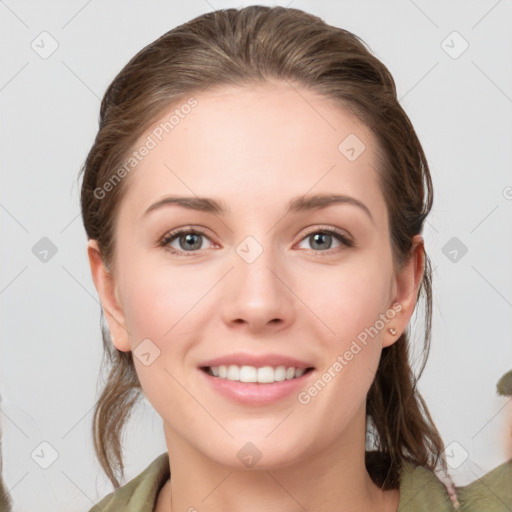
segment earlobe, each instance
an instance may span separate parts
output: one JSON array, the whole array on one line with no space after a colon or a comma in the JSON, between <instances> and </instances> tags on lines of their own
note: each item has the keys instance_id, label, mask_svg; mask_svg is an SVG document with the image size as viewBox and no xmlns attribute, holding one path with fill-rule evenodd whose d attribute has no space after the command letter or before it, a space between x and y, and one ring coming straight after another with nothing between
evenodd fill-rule
<instances>
[{"instance_id":1,"label":"earlobe","mask_svg":"<svg viewBox=\"0 0 512 512\"><path fill-rule=\"evenodd\" d=\"M96 240L91 239L88 242L87 248L89 263L94 284L98 293L114 346L121 351L126 352L131 350L129 337L127 332L125 316L117 296L117 292L113 275L106 269L102 259L100 250Z\"/></svg>"},{"instance_id":2,"label":"earlobe","mask_svg":"<svg viewBox=\"0 0 512 512\"><path fill-rule=\"evenodd\" d=\"M383 341L383 347L393 344L401 335L406 330L415 307L418 291L423 278L425 267L425 257L424 240L420 235L416 235L413 239L411 250L409 258L404 264L400 271L395 277L395 286L396 294L391 306L397 313L392 324L391 328L387 331ZM399 308L395 306L398 304Z\"/></svg>"}]
</instances>

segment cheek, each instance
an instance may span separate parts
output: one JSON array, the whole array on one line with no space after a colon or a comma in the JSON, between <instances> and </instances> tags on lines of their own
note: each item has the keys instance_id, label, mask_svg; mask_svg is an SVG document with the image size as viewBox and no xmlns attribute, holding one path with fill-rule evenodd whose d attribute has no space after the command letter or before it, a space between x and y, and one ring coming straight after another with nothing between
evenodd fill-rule
<instances>
[{"instance_id":1,"label":"cheek","mask_svg":"<svg viewBox=\"0 0 512 512\"><path fill-rule=\"evenodd\" d=\"M394 311L388 312L391 296L392 273L390 263L374 258L365 258L340 268L338 273L331 268L323 276L317 274L316 286L310 289L308 299L313 305L311 309L320 312L319 316L323 323L330 328L330 333L323 327L323 334L315 336L321 346L322 359L318 377L313 389L306 389L302 404L310 400L315 402L315 407L321 407L343 402L345 408L333 410L331 414L341 422L348 411L357 408L364 400L376 372L382 348L381 341L386 329L392 325Z\"/></svg>"},{"instance_id":2,"label":"cheek","mask_svg":"<svg viewBox=\"0 0 512 512\"><path fill-rule=\"evenodd\" d=\"M353 264L340 267L339 271L333 271L333 268L327 269L323 275L317 274L314 280L315 286L304 287L302 292L314 312L318 311L320 319L333 331L342 345L354 338L360 333L374 326L380 315L386 312L390 305L392 286L391 271L387 271L385 262L380 263L365 259ZM380 322L377 327L381 327Z\"/></svg>"},{"instance_id":3,"label":"cheek","mask_svg":"<svg viewBox=\"0 0 512 512\"><path fill-rule=\"evenodd\" d=\"M161 344L172 338L194 316L196 307L204 294L208 289L207 283L202 287L202 281L197 274L192 275L177 267L154 265L148 259L146 264L142 264L141 258L141 264L125 268L125 275L134 276L126 280L122 289L123 307L131 339L132 347L137 345L143 338L154 338L155 343Z\"/></svg>"},{"instance_id":4,"label":"cheek","mask_svg":"<svg viewBox=\"0 0 512 512\"><path fill-rule=\"evenodd\" d=\"M391 286L390 274L386 274L380 266L366 261L364 265L341 269L339 273L331 273L330 278L325 280L325 285L329 285L329 293L318 290L318 298L314 307L321 312L321 319L333 332L317 336L317 342L321 347L322 361L315 381L302 391L298 398L299 403L309 412L307 416L313 422L313 418L329 417L329 425L325 427L325 437L336 436L340 428L345 428L365 402L367 393L376 373L382 348L381 338L387 328L391 325L392 315L387 316ZM388 323L382 320L383 314Z\"/></svg>"},{"instance_id":5,"label":"cheek","mask_svg":"<svg viewBox=\"0 0 512 512\"><path fill-rule=\"evenodd\" d=\"M176 267L153 265L146 259L146 264L134 267L129 275L138 277L129 279L124 290L124 307L135 368L141 385L147 398L159 413L165 416L165 411L173 410L177 407L184 408L187 403L187 396L179 384L184 381L187 368L187 353L196 338L190 330L191 322L195 329L198 322L194 322L201 310L199 301L203 292L201 287L191 285L191 276Z\"/></svg>"}]
</instances>

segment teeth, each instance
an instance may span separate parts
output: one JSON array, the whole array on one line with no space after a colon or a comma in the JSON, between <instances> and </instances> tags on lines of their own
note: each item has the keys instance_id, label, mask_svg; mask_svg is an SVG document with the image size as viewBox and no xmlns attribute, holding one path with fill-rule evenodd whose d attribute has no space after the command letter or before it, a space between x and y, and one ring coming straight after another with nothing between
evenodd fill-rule
<instances>
[{"instance_id":1,"label":"teeth","mask_svg":"<svg viewBox=\"0 0 512 512\"><path fill-rule=\"evenodd\" d=\"M240 369L240 373L239 380L242 382L258 382L258 371L255 367L249 366L242 366Z\"/></svg>"},{"instance_id":2,"label":"teeth","mask_svg":"<svg viewBox=\"0 0 512 512\"><path fill-rule=\"evenodd\" d=\"M260 383L270 383L274 382L274 370L271 366L268 366L264 367L258 368L257 373L257 381Z\"/></svg>"},{"instance_id":3,"label":"teeth","mask_svg":"<svg viewBox=\"0 0 512 512\"><path fill-rule=\"evenodd\" d=\"M283 381L285 380L286 372L286 367L284 366L279 366L275 368L274 373L274 380L277 381Z\"/></svg>"},{"instance_id":4,"label":"teeth","mask_svg":"<svg viewBox=\"0 0 512 512\"><path fill-rule=\"evenodd\" d=\"M287 380L294 378L296 370L292 367L288 367L290 368L287 368L286 373L285 375Z\"/></svg>"},{"instance_id":5,"label":"teeth","mask_svg":"<svg viewBox=\"0 0 512 512\"><path fill-rule=\"evenodd\" d=\"M241 366L235 365L221 365L208 368L208 373L213 376L233 381L237 381L249 383L273 383L300 377L305 373L306 369L302 368L287 367L283 365L275 367L267 366L258 368L253 366L245 365Z\"/></svg>"}]
</instances>

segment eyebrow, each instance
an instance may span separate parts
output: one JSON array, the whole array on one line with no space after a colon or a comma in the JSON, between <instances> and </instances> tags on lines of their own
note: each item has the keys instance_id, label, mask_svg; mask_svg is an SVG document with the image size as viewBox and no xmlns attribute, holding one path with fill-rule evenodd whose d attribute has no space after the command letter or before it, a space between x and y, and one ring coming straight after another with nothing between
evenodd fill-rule
<instances>
[{"instance_id":1,"label":"eyebrow","mask_svg":"<svg viewBox=\"0 0 512 512\"><path fill-rule=\"evenodd\" d=\"M292 213L298 213L322 209L337 204L345 204L355 206L364 211L374 223L374 219L369 209L362 201L350 196L337 194L318 194L307 197L305 196L300 196L291 200L285 214ZM149 206L144 213L144 216L164 206L175 205L191 210L222 215L228 212L228 209L222 201L218 201L212 198L202 197L189 197L167 196Z\"/></svg>"}]
</instances>

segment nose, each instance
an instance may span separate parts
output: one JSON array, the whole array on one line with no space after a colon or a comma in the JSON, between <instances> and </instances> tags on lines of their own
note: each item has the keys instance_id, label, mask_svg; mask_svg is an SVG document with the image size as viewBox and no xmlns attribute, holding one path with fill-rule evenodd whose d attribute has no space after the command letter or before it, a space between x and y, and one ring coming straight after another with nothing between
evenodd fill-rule
<instances>
[{"instance_id":1,"label":"nose","mask_svg":"<svg viewBox=\"0 0 512 512\"><path fill-rule=\"evenodd\" d=\"M296 299L291 288L290 272L285 270L284 260L277 257L274 250L265 248L261 254L253 261L235 252L233 258L233 268L226 278L222 292L221 306L222 316L225 323L231 329L239 329L254 333L261 333L265 331L273 332L284 329L294 322L296 310L295 303Z\"/></svg>"}]
</instances>

